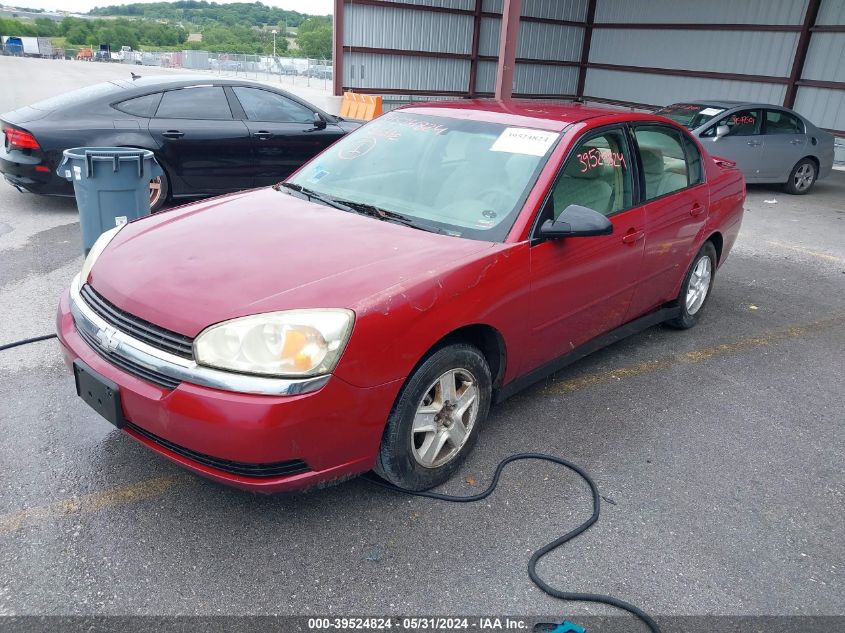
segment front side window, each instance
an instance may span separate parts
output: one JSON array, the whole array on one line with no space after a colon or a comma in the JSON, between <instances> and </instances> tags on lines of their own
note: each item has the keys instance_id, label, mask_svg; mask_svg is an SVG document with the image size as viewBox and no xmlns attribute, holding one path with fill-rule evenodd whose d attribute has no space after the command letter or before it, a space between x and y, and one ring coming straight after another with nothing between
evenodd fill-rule
<instances>
[{"instance_id":1,"label":"front side window","mask_svg":"<svg viewBox=\"0 0 845 633\"><path fill-rule=\"evenodd\" d=\"M633 196L633 182L630 153L624 133L620 130L611 130L588 138L579 142L569 157L552 191L553 218L557 219L567 206L576 205L586 207L608 216L632 206Z\"/></svg>"},{"instance_id":2,"label":"front side window","mask_svg":"<svg viewBox=\"0 0 845 633\"><path fill-rule=\"evenodd\" d=\"M659 126L636 126L634 131L641 159L646 199L651 200L685 188L691 183L690 168L687 161L687 154L678 131ZM698 167L700 171L700 158Z\"/></svg>"},{"instance_id":3,"label":"front side window","mask_svg":"<svg viewBox=\"0 0 845 633\"><path fill-rule=\"evenodd\" d=\"M309 109L283 96L262 89L236 86L233 90L250 121L273 122L301 122L305 123L313 121L314 113Z\"/></svg>"},{"instance_id":4,"label":"front side window","mask_svg":"<svg viewBox=\"0 0 845 633\"><path fill-rule=\"evenodd\" d=\"M557 132L508 126L496 123L395 111L378 118L345 137L314 159L288 181L303 188L347 202L370 205L408 217L423 225L454 235L489 241L500 241L507 235L549 153L560 136Z\"/></svg>"},{"instance_id":5,"label":"front side window","mask_svg":"<svg viewBox=\"0 0 845 633\"><path fill-rule=\"evenodd\" d=\"M200 86L201 87L184 88L165 92L156 113L156 118L176 118L193 119L224 120L232 118L231 110L222 87Z\"/></svg>"},{"instance_id":6,"label":"front side window","mask_svg":"<svg viewBox=\"0 0 845 633\"><path fill-rule=\"evenodd\" d=\"M728 136L747 136L760 134L761 124L761 112L757 109L750 109L736 112L722 118L705 132L702 136L710 137L715 136L716 128L723 125L727 126L730 131Z\"/></svg>"},{"instance_id":7,"label":"front side window","mask_svg":"<svg viewBox=\"0 0 845 633\"><path fill-rule=\"evenodd\" d=\"M790 113L776 110L766 110L766 135L785 134L804 134L804 127L799 118Z\"/></svg>"}]
</instances>

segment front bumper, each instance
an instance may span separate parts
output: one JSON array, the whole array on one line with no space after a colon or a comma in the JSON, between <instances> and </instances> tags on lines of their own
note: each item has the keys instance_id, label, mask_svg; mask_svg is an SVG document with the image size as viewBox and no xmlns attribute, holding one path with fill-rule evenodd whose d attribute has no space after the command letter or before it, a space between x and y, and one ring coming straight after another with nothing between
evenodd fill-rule
<instances>
[{"instance_id":1,"label":"front bumper","mask_svg":"<svg viewBox=\"0 0 845 633\"><path fill-rule=\"evenodd\" d=\"M148 447L195 472L223 483L255 491L270 492L290 491L317 486L344 479L372 468L386 420L402 381L370 388L355 387L335 376L330 376L312 392L292 395L267 395L243 393L182 381L171 390L155 384L110 362L80 335L73 313L71 295L70 290L62 296L57 315L57 331L68 365L78 359L119 386L124 416L130 423L123 430ZM256 467L304 461L305 468L297 468L293 474L249 475L251 464Z\"/></svg>"}]
</instances>

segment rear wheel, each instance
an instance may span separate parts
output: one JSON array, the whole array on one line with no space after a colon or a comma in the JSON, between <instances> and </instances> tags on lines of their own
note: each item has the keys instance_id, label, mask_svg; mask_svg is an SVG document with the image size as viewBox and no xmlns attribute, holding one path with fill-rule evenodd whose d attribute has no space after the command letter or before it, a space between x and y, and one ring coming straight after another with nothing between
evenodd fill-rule
<instances>
[{"instance_id":1,"label":"rear wheel","mask_svg":"<svg viewBox=\"0 0 845 633\"><path fill-rule=\"evenodd\" d=\"M476 441L480 428L487 416L491 404L492 382L489 366L480 351L466 344L454 344L439 349L423 362L405 384L389 417L375 468L377 473L395 485L409 490L424 490L442 484L454 474Z\"/></svg>"},{"instance_id":2,"label":"rear wheel","mask_svg":"<svg viewBox=\"0 0 845 633\"><path fill-rule=\"evenodd\" d=\"M678 297L675 303L681 310L680 316L666 322L668 326L678 329L688 329L696 325L704 309L713 285L717 261L717 256L715 248L709 240L701 248L693 260L686 274Z\"/></svg>"},{"instance_id":3,"label":"rear wheel","mask_svg":"<svg viewBox=\"0 0 845 633\"><path fill-rule=\"evenodd\" d=\"M167 201L169 194L169 185L167 176L164 172L162 175L150 181L150 207L151 213L155 213L161 209Z\"/></svg>"},{"instance_id":4,"label":"rear wheel","mask_svg":"<svg viewBox=\"0 0 845 633\"><path fill-rule=\"evenodd\" d=\"M812 159L804 158L794 166L784 187L785 191L790 194L797 195L802 195L807 193L813 186L817 178L818 172L816 164Z\"/></svg>"}]
</instances>

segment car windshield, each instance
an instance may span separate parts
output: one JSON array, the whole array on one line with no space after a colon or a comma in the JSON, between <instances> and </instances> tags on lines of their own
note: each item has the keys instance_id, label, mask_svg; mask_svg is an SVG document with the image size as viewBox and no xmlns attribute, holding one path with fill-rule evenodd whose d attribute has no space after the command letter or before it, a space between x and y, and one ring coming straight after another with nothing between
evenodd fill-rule
<instances>
[{"instance_id":1,"label":"car windshield","mask_svg":"<svg viewBox=\"0 0 845 633\"><path fill-rule=\"evenodd\" d=\"M288 181L294 187L353 205L358 211L363 204L387 213L395 219L398 213L410 225L463 237L488 241L501 241L508 233L549 152L559 137L559 133L471 120L433 116L396 111L378 118L347 136L310 162Z\"/></svg>"},{"instance_id":2,"label":"car windshield","mask_svg":"<svg viewBox=\"0 0 845 633\"><path fill-rule=\"evenodd\" d=\"M708 122L721 113L725 111L725 108L699 104L687 104L681 103L668 106L657 111L656 114L672 119L677 123L691 130L698 128Z\"/></svg>"}]
</instances>

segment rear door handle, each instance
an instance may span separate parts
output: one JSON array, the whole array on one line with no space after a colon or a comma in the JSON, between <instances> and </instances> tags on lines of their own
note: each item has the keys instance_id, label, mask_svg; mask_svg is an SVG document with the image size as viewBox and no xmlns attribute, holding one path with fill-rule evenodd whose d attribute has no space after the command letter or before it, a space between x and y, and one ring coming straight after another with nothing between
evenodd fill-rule
<instances>
[{"instance_id":1,"label":"rear door handle","mask_svg":"<svg viewBox=\"0 0 845 633\"><path fill-rule=\"evenodd\" d=\"M640 230L638 231L632 228L622 237L622 242L626 244L631 244L635 243L644 237L644 231Z\"/></svg>"},{"instance_id":2,"label":"rear door handle","mask_svg":"<svg viewBox=\"0 0 845 633\"><path fill-rule=\"evenodd\" d=\"M164 132L161 135L167 138L172 138L174 139L183 137L184 133L180 131L176 130L168 130Z\"/></svg>"},{"instance_id":3,"label":"rear door handle","mask_svg":"<svg viewBox=\"0 0 845 633\"><path fill-rule=\"evenodd\" d=\"M803 143L805 142L800 139L793 139L789 142L794 145L798 145Z\"/></svg>"},{"instance_id":4,"label":"rear door handle","mask_svg":"<svg viewBox=\"0 0 845 633\"><path fill-rule=\"evenodd\" d=\"M747 145L752 146L757 146L761 145L761 141L751 140L747 142Z\"/></svg>"},{"instance_id":5,"label":"rear door handle","mask_svg":"<svg viewBox=\"0 0 845 633\"><path fill-rule=\"evenodd\" d=\"M273 134L271 132L261 130L263 131L258 131L253 133L252 136L261 140L266 140L272 138Z\"/></svg>"},{"instance_id":6,"label":"rear door handle","mask_svg":"<svg viewBox=\"0 0 845 633\"><path fill-rule=\"evenodd\" d=\"M704 207L696 203L690 210L690 212L689 212L692 217L696 217L704 212Z\"/></svg>"}]
</instances>

